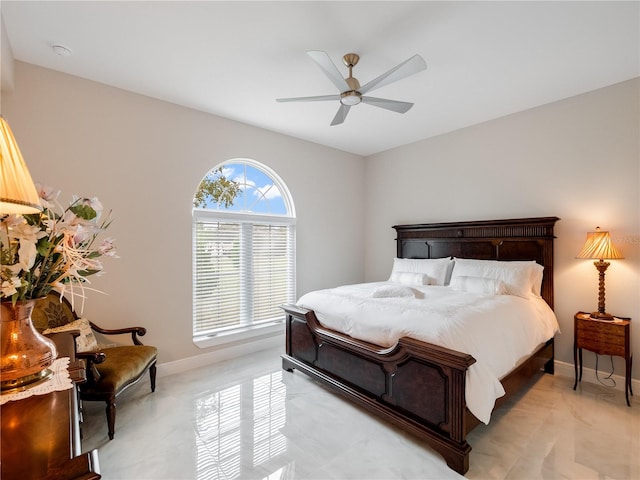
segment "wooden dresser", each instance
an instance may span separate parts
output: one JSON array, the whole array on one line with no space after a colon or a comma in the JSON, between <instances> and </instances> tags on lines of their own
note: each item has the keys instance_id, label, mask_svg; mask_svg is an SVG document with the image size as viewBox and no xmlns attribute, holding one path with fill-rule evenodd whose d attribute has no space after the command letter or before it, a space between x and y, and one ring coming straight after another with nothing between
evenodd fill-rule
<instances>
[{"instance_id":1,"label":"wooden dresser","mask_svg":"<svg viewBox=\"0 0 640 480\"><path fill-rule=\"evenodd\" d=\"M75 385L70 389L8 402L0 407L0 453L1 457L0 476L1 480L87 479L100 479L97 450L81 454L80 425L77 390ZM83 364L74 358L74 337L67 332L49 336L57 345L59 357L71 357L69 369L71 378L76 384L86 380Z\"/></svg>"}]
</instances>

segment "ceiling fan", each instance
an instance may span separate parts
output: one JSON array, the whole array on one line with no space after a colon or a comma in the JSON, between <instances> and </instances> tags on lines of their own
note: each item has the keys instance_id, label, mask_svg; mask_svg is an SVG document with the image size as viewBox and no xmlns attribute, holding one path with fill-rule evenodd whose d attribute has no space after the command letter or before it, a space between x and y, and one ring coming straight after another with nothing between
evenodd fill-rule
<instances>
[{"instance_id":1,"label":"ceiling fan","mask_svg":"<svg viewBox=\"0 0 640 480\"><path fill-rule=\"evenodd\" d=\"M363 103L400 113L405 113L412 107L413 103L392 100L366 96L364 94L381 87L405 78L426 69L426 63L422 57L417 54L362 86L356 78L352 76L352 70L359 60L359 55L352 53L344 54L343 63L348 67L349 76L345 79L325 51L308 51L307 54L315 61L325 74L339 90L340 94L305 97L283 98L275 99L279 102L291 102L326 101L339 100L340 106L330 125L334 126L343 123L351 107Z\"/></svg>"}]
</instances>

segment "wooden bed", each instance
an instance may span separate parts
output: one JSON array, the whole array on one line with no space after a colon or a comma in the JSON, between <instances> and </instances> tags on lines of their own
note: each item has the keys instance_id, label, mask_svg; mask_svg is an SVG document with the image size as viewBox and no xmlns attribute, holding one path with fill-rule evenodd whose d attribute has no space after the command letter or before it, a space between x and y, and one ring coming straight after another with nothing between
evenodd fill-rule
<instances>
[{"instance_id":1,"label":"wooden bed","mask_svg":"<svg viewBox=\"0 0 640 480\"><path fill-rule=\"evenodd\" d=\"M282 355L284 370L298 369L381 417L420 437L444 458L450 468L462 474L468 471L470 448L465 436L480 422L467 410L465 402L466 369L475 362L473 356L436 345L404 337L394 347L385 348L355 339L339 332L322 327L313 311L286 304L286 353ZM553 230L558 217L405 225L393 226L397 233L397 258L440 258L450 256L465 258L504 260L534 260L545 267L541 295L553 309ZM554 374L554 344L552 338L529 358L501 380L507 394L496 401L496 408L529 381L539 370Z\"/></svg>"}]
</instances>

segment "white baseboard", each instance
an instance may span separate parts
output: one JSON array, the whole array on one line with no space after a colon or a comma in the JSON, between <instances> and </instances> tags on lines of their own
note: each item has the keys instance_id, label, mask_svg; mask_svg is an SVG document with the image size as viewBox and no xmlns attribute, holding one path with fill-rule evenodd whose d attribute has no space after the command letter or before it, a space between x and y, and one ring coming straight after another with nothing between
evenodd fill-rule
<instances>
[{"instance_id":1,"label":"white baseboard","mask_svg":"<svg viewBox=\"0 0 640 480\"><path fill-rule=\"evenodd\" d=\"M210 352L169 362L158 364L157 376L162 377L191 370L197 368L228 360L259 351L280 347L284 350L285 339L282 333L275 334L244 343L228 345L229 346L222 345Z\"/></svg>"},{"instance_id":2,"label":"white baseboard","mask_svg":"<svg viewBox=\"0 0 640 480\"><path fill-rule=\"evenodd\" d=\"M569 377L573 380L575 380L575 371L573 363L561 362L557 360L555 362L555 372L556 374ZM582 376L582 382L587 382L600 385L601 384L596 377L596 373L595 369L583 367ZM625 389L625 377L620 375L614 374L611 378L615 380L615 384L614 389L624 391ZM631 389L639 393L640 389L640 380L632 379L631 384L632 382ZM606 376L608 376L608 372L604 372L599 370L598 374L601 379Z\"/></svg>"}]
</instances>

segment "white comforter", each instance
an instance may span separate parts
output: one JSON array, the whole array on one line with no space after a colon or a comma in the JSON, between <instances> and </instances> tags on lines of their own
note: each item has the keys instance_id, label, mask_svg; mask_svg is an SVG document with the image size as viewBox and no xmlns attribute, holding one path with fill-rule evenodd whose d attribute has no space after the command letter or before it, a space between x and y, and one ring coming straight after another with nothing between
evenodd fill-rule
<instances>
[{"instance_id":1,"label":"white comforter","mask_svg":"<svg viewBox=\"0 0 640 480\"><path fill-rule=\"evenodd\" d=\"M528 299L510 295L481 295L457 291L449 287L431 286L403 286L387 282L374 282L311 292L301 297L297 305L314 310L320 323L325 327L345 333L355 338L386 347L394 346L401 337L408 337L439 345L472 355L478 361L468 369L466 385L466 402L469 409L480 421L488 423L496 399L502 396L505 392L499 380L540 345L555 335L559 327L555 315L543 299L533 297Z\"/></svg>"}]
</instances>

